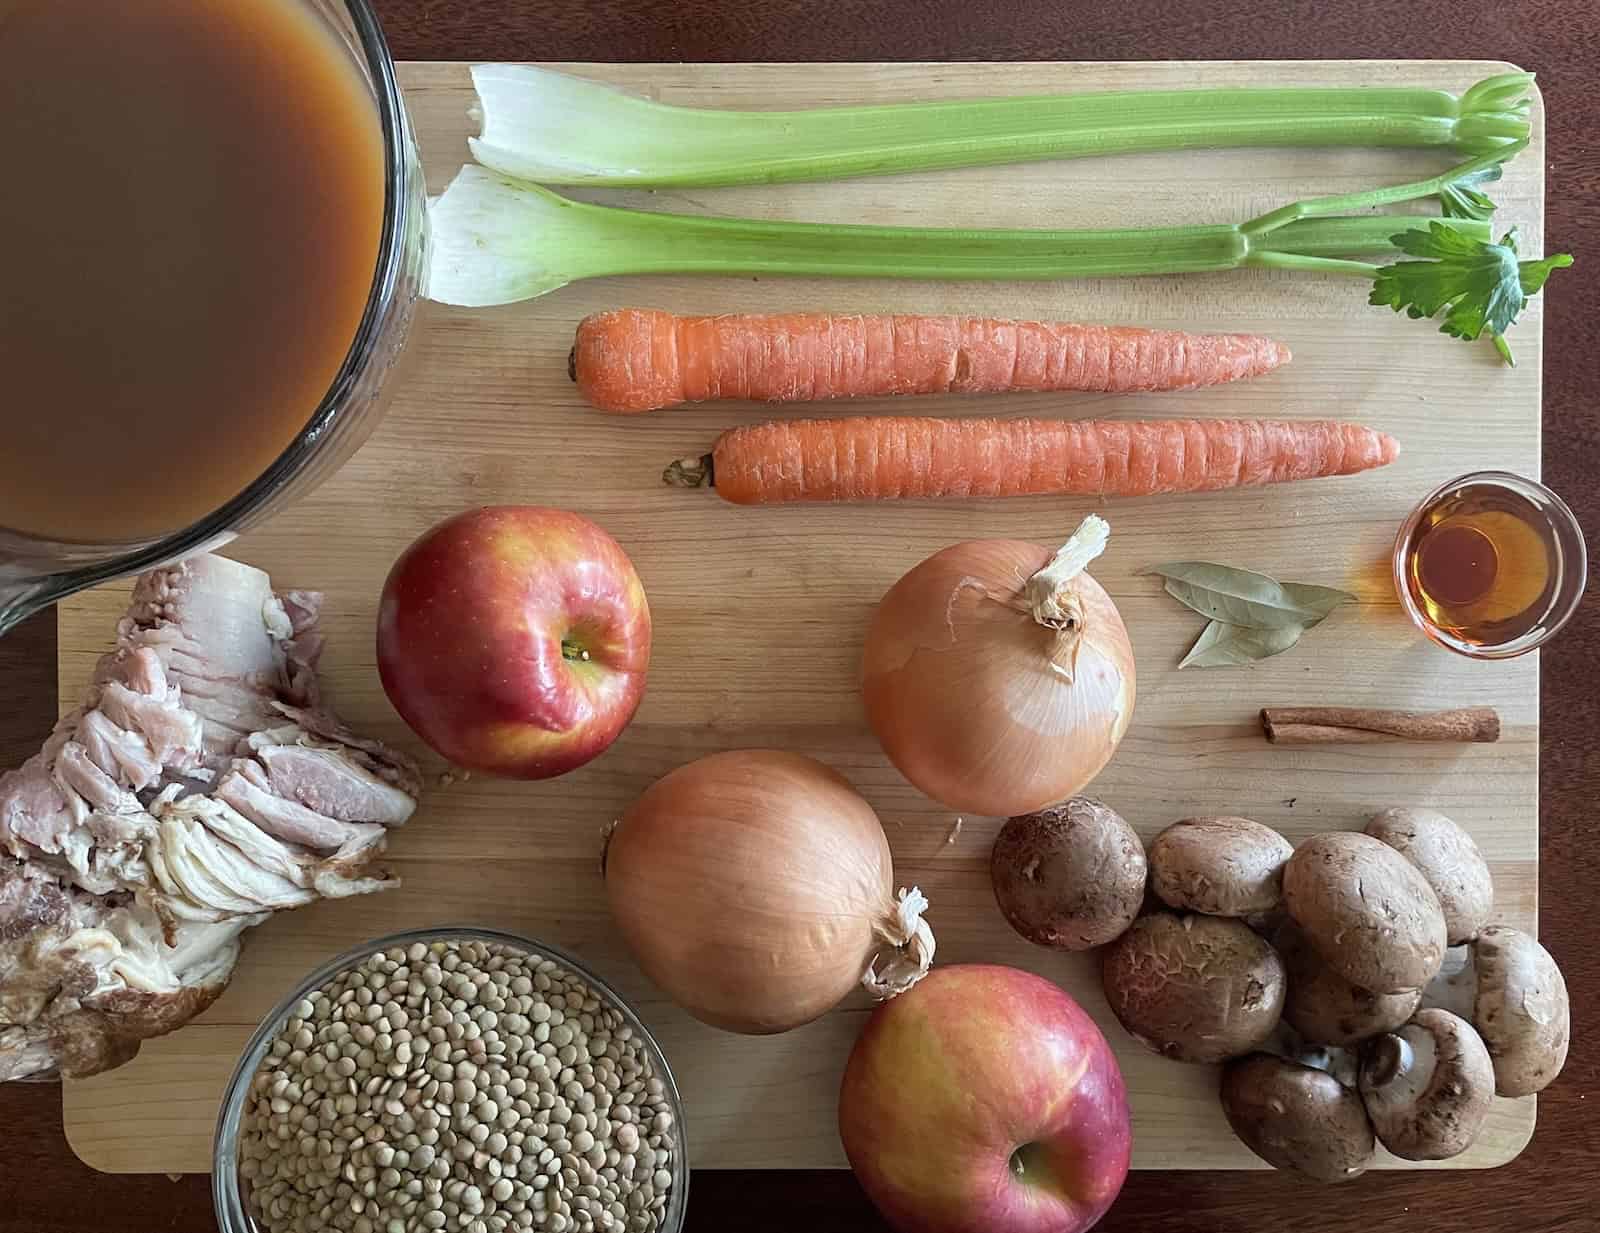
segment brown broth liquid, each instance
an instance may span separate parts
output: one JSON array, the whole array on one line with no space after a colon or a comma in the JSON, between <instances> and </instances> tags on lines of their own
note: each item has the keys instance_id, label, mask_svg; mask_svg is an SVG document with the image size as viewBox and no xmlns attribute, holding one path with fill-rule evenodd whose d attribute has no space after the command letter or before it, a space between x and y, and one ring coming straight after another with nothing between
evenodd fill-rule
<instances>
[{"instance_id":1,"label":"brown broth liquid","mask_svg":"<svg viewBox=\"0 0 1600 1233\"><path fill-rule=\"evenodd\" d=\"M374 277L384 205L384 148L371 93L343 45L302 0L0 0L0 234L6 262L0 278L0 528L48 539L111 543L154 537L184 528L237 495L281 453L312 416L351 346Z\"/></svg>"}]
</instances>

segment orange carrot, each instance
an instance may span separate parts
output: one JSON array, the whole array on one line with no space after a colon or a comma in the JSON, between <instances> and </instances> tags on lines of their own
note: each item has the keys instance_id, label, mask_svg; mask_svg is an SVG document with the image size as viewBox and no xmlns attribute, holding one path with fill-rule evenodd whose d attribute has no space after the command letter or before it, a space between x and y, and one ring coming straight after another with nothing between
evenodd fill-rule
<instances>
[{"instance_id":1,"label":"orange carrot","mask_svg":"<svg viewBox=\"0 0 1600 1233\"><path fill-rule=\"evenodd\" d=\"M692 401L742 399L779 402L912 394L1074 390L1125 392L1183 389L1261 375L1288 361L1289 349L1269 339L1247 335L1198 335L1169 330L947 316L792 314L683 317L651 310L625 309L588 316L579 325L569 367L586 401L605 411L634 414Z\"/></svg>"},{"instance_id":2,"label":"orange carrot","mask_svg":"<svg viewBox=\"0 0 1600 1233\"><path fill-rule=\"evenodd\" d=\"M663 479L679 487L712 484L724 499L739 504L1061 494L1123 496L1216 490L1359 472L1393 462L1400 448L1392 437L1359 425L1329 421L1223 420L1111 421L1044 421L1032 419L947 419L894 416L782 421L724 431L711 454L669 465Z\"/></svg>"}]
</instances>

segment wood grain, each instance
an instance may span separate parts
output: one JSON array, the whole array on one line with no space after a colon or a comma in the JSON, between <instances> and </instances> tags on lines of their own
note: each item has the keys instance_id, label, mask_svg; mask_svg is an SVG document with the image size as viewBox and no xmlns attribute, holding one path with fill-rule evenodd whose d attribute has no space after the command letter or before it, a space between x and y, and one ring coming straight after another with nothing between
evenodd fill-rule
<instances>
[{"instance_id":1,"label":"wood grain","mask_svg":"<svg viewBox=\"0 0 1600 1233\"><path fill-rule=\"evenodd\" d=\"M578 317L625 302L694 313L723 310L947 311L1269 333L1291 346L1296 361L1263 380L1177 395L1053 395L925 400L927 412L1132 416L1339 415L1394 433L1406 446L1399 463L1366 476L1252 491L1099 503L1113 524L1112 547L1094 571L1118 602L1137 646L1140 702L1122 751L1093 787L1149 836L1182 815L1242 812L1299 839L1397 803L1438 806L1469 828L1496 867L1501 919L1534 928L1537 868L1537 659L1485 666L1433 648L1403 617L1383 568L1394 531L1417 498L1453 475L1493 465L1537 472L1541 318L1537 302L1518 326L1519 368L1368 307L1359 283L1242 273L1230 276L1004 285L659 278L588 283L497 311L432 310L414 340L417 361L379 432L326 487L228 549L285 584L328 593L325 681L347 720L425 754L381 697L371 651L377 595L390 562L429 523L471 504L534 501L576 509L603 523L632 554L651 598L656 634L649 694L633 725L603 761L541 786L474 779L435 791L391 847L406 890L280 916L253 934L231 990L203 1016L208 1029L149 1043L134 1064L65 1088L67 1138L85 1161L109 1171L192 1171L206 1167L215 1108L241 1037L303 973L343 947L407 926L461 920L525 932L576 949L619 984L660 1038L686 1097L692 1160L702 1167L842 1167L834 1108L840 1072L868 1005L859 998L807 1028L770 1040L729 1037L688 1019L639 976L607 921L597 863L599 832L654 778L713 749L762 744L807 752L845 772L884 817L900 881L928 892L942 962L1000 961L1055 978L1091 1010L1117 1049L1133 1096L1136 1168L1262 1168L1227 1129L1215 1096L1216 1071L1158 1059L1125 1035L1103 1005L1094 958L1040 951L1014 936L994 907L986 865L997 821L970 818L951 842L955 816L909 788L876 747L863 722L857 686L861 631L883 589L923 556L954 540L990 535L1058 542L1096 502L1063 499L747 510L659 484L664 462L703 449L725 425L768 414L752 406L710 405L618 420L583 406L563 363ZM1228 151L1118 158L1116 176L1084 177L1081 163L1052 163L772 188L586 194L639 207L800 219L938 225L1097 225L1244 218L1296 198L1416 178L1416 151ZM1248 84L1415 82L1459 90L1504 66L1486 63L577 66L671 103L781 107L1035 92ZM1160 560L1212 558L1354 591L1362 598L1289 654L1244 671L1175 670L1202 623L1138 571ZM1255 724L1259 705L1309 698L1354 705L1494 704L1505 718L1507 738L1494 747L1291 752L1264 747ZM459 168L472 97L464 65L404 65L403 76L432 192ZM71 706L126 600L123 583L61 605L60 698ZM1498 185L1500 206L1537 248L1542 220L1542 115L1535 114L1535 144ZM1479 1143L1447 1167L1489 1167L1515 1157L1532 1133L1534 1103L1502 1100ZM1435 409L1443 403L1476 425L1469 439ZM757 1116L760 1101L789 1110L782 1120Z\"/></svg>"},{"instance_id":2,"label":"wood grain","mask_svg":"<svg viewBox=\"0 0 1600 1233\"><path fill-rule=\"evenodd\" d=\"M1536 0L1512 7L1499 0L1351 0L1333 7L1304 0L1237 0L1224 11L1157 0L1078 0L1070 4L921 0L916 5L786 0L731 6L724 0L594 0L581 6L533 0L490 6L461 0L376 0L397 56L409 59L534 58L641 60L807 60L1345 56L1501 56L1540 71L1549 110L1549 234L1563 248L1600 229L1600 163L1591 134L1600 130L1600 47L1586 0ZM1541 1099L1538 1129L1530 1148L1511 1165L1490 1174L1389 1173L1334 1191L1314 1190L1277 1174L1135 1173L1099 1229L1107 1233L1275 1233L1287 1223L1319 1233L1404 1233L1439 1226L1466 1233L1587 1233L1594 1228L1593 1168L1600 1157L1600 1127L1586 1098L1600 1086L1600 1048L1585 1027L1600 1015L1600 958L1594 948L1593 887L1600 882L1600 847L1589 839L1594 800L1600 797L1600 606L1590 603L1543 657L1541 933L1569 976L1577 1034L1565 1074ZM108 1226L200 1230L213 1226L208 1179L96 1173L73 1157L61 1134L59 1091L53 1084L0 1086L0 1120L8 1129L0 1192L5 1227L24 1233L97 1233ZM1589 526L1600 525L1600 435L1593 433L1593 357L1600 352L1600 284L1580 271L1548 287L1544 474ZM884 1230L849 1173L807 1170L772 1172L696 1170L690 1230ZM0 671L7 702L0 710L0 761L11 766L34 750L55 717L55 617L47 612L0 640ZM764 1104L763 1115L782 1118L785 1110Z\"/></svg>"}]
</instances>

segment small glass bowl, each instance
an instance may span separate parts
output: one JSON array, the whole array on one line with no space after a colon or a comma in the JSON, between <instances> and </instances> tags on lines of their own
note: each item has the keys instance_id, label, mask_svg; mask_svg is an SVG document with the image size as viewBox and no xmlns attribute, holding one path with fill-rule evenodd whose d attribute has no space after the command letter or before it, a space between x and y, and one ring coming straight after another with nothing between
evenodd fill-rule
<instances>
[{"instance_id":1,"label":"small glass bowl","mask_svg":"<svg viewBox=\"0 0 1600 1233\"><path fill-rule=\"evenodd\" d=\"M1423 498L1407 517L1396 536L1392 559L1394 587L1404 610L1415 625L1435 643L1464 656L1484 660L1509 659L1531 651L1545 643L1570 619L1582 600L1587 582L1587 555L1583 531L1571 509L1556 493L1539 483L1509 472L1491 470L1469 473L1447 481ZM1415 538L1428 512L1457 491L1469 487L1496 487L1528 502L1545 518L1551 540L1551 582L1547 589L1544 608L1526 632L1506 642L1484 645L1469 642L1436 625L1419 605L1408 584L1407 564Z\"/></svg>"},{"instance_id":2,"label":"small glass bowl","mask_svg":"<svg viewBox=\"0 0 1600 1233\"><path fill-rule=\"evenodd\" d=\"M690 1177L683 1110L679 1092L659 1043L617 991L578 958L559 947L530 938L482 928L445 926L397 933L362 944L321 965L269 1013L248 1042L226 1090L217 1125L213 1147L212 1190L219 1233L263 1233L249 1212L238 1168L238 1147L248 1089L274 1038L284 1026L295 1003L377 952L418 943L476 941L497 944L550 959L582 978L618 1014L644 1044L663 1083L677 1138L669 1160L673 1186L659 1226L661 1233L681 1233L686 1215Z\"/></svg>"}]
</instances>

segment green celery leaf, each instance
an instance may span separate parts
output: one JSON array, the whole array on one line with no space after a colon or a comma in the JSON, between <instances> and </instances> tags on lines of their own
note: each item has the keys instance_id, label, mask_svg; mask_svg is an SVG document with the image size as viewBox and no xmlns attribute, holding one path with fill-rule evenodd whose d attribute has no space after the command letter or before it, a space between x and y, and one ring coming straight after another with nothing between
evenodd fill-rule
<instances>
[{"instance_id":1,"label":"green celery leaf","mask_svg":"<svg viewBox=\"0 0 1600 1233\"><path fill-rule=\"evenodd\" d=\"M1443 216L1449 218L1463 218L1484 221L1491 218L1496 208L1494 202L1485 194L1475 189L1473 185L1497 181L1502 177L1503 169L1498 165L1466 176L1443 189L1438 195Z\"/></svg>"},{"instance_id":2,"label":"green celery leaf","mask_svg":"<svg viewBox=\"0 0 1600 1233\"><path fill-rule=\"evenodd\" d=\"M1498 243L1485 243L1435 222L1425 230L1415 229L1396 234L1391 240L1401 251L1426 260L1400 261L1376 271L1369 303L1405 312L1412 318L1431 318L1445 310L1441 332L1470 342L1488 332L1493 339L1503 335L1516 320L1529 295L1538 293L1553 270L1573 263L1570 254L1556 254L1537 261L1518 261L1515 230L1506 233ZM1502 343L1496 344L1503 357L1510 349Z\"/></svg>"},{"instance_id":3,"label":"green celery leaf","mask_svg":"<svg viewBox=\"0 0 1600 1233\"><path fill-rule=\"evenodd\" d=\"M1447 260L1468 260L1480 256L1483 249L1489 246L1458 230L1443 226L1430 221L1426 229L1412 228L1391 237L1391 242L1409 256Z\"/></svg>"},{"instance_id":4,"label":"green celery leaf","mask_svg":"<svg viewBox=\"0 0 1600 1233\"><path fill-rule=\"evenodd\" d=\"M1520 263L1519 274L1522 290L1527 297L1537 294L1544 286L1551 273L1558 268L1567 268L1573 264L1572 254L1560 253L1535 261L1524 261Z\"/></svg>"}]
</instances>

